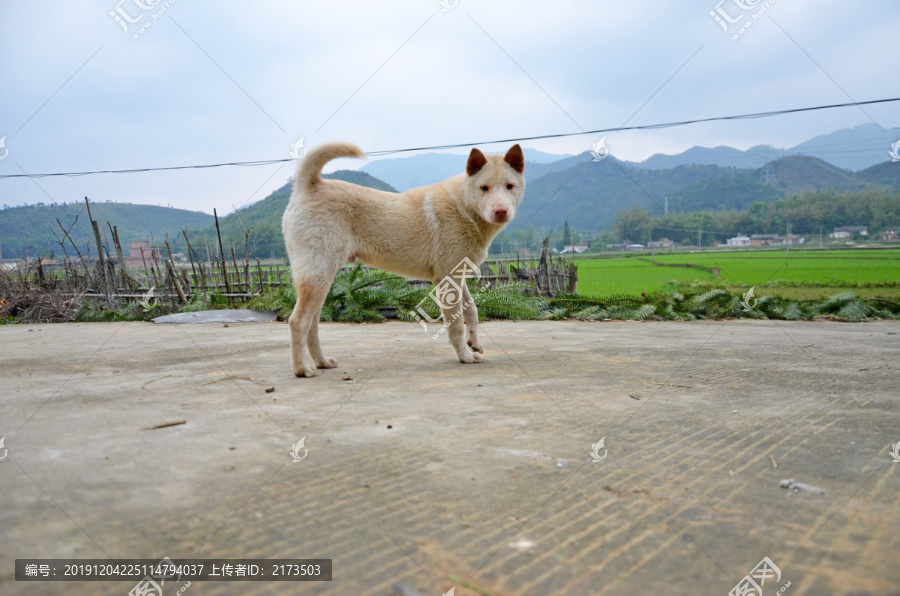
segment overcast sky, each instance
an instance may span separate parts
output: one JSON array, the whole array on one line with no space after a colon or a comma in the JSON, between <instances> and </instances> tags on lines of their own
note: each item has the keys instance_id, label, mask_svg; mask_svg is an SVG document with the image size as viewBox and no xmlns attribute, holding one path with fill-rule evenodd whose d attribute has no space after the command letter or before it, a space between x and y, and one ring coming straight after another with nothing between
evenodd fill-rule
<instances>
[{"instance_id":1,"label":"overcast sky","mask_svg":"<svg viewBox=\"0 0 900 596\"><path fill-rule=\"evenodd\" d=\"M895 0L794 2L763 0L601 1L597 0L503 1L445 0L449 11L438 0L214 2L178 0L103 0L20 2L0 0L0 137L6 136L0 175L170 166L287 158L292 144L303 136L307 147L332 139L353 141L367 151L511 138L900 96L898 41L900 6ZM166 205L222 213L265 196L293 175L291 163L253 167L39 179L0 179L0 204L77 201L83 198ZM885 129L900 125L900 104L779 117L607 135L613 156L637 162L655 153L676 153L695 145L745 148L762 143L786 148L819 134L874 121ZM525 143L548 153L578 153L589 149L597 135ZM709 13L717 9L721 19L740 19L725 30ZM738 25L749 20L753 24L741 33Z\"/></svg>"}]
</instances>

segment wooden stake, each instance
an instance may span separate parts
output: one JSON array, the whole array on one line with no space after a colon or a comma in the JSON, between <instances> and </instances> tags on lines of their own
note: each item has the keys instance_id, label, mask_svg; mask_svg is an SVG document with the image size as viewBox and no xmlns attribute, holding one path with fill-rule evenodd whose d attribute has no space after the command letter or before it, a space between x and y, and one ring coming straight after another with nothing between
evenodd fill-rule
<instances>
[{"instance_id":1,"label":"wooden stake","mask_svg":"<svg viewBox=\"0 0 900 596\"><path fill-rule=\"evenodd\" d=\"M257 258L257 267L258 275L259 289L260 295L263 291L263 278L260 260L261 259Z\"/></svg>"},{"instance_id":2,"label":"wooden stake","mask_svg":"<svg viewBox=\"0 0 900 596\"><path fill-rule=\"evenodd\" d=\"M241 287L239 269L236 261L236 257L234 247L231 248L231 253L233 261L235 275L236 275L238 279L238 283L236 285L236 291L239 292Z\"/></svg>"},{"instance_id":3,"label":"wooden stake","mask_svg":"<svg viewBox=\"0 0 900 596\"><path fill-rule=\"evenodd\" d=\"M173 285L182 303L187 303L187 299L181 286L179 280L175 271L174 262L170 259L165 260L169 275L173 283Z\"/></svg>"},{"instance_id":4,"label":"wooden stake","mask_svg":"<svg viewBox=\"0 0 900 596\"><path fill-rule=\"evenodd\" d=\"M184 228L182 228L182 232L184 236L186 243L187 250L192 269L192 271L195 283L196 285L197 272L194 263L192 247L191 246Z\"/></svg>"},{"instance_id":5,"label":"wooden stake","mask_svg":"<svg viewBox=\"0 0 900 596\"><path fill-rule=\"evenodd\" d=\"M226 290L230 295L231 291L225 260L225 255L221 237L220 228L216 210L214 207L214 215L219 247L219 253L221 257L221 266Z\"/></svg>"}]
</instances>

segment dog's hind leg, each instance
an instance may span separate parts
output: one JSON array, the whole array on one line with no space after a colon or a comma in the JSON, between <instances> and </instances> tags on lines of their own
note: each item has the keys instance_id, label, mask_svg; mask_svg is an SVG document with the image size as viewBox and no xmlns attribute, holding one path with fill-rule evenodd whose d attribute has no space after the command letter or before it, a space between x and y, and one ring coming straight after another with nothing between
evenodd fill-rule
<instances>
[{"instance_id":1,"label":"dog's hind leg","mask_svg":"<svg viewBox=\"0 0 900 596\"><path fill-rule=\"evenodd\" d=\"M317 330L317 323L320 316L320 312L331 283L329 278L305 278L295 280L295 286L297 294L297 301L294 309L289 319L289 324L291 332L291 356L293 372L297 376L311 377L316 375L316 358L308 349L311 340L310 336L313 329ZM318 345L318 338L316 334L315 344Z\"/></svg>"},{"instance_id":2,"label":"dog's hind leg","mask_svg":"<svg viewBox=\"0 0 900 596\"><path fill-rule=\"evenodd\" d=\"M310 353L318 368L328 369L336 367L338 363L336 359L325 356L320 344L318 330L319 316L312 321L307 340L307 345Z\"/></svg>"},{"instance_id":3,"label":"dog's hind leg","mask_svg":"<svg viewBox=\"0 0 900 596\"><path fill-rule=\"evenodd\" d=\"M462 284L464 305L465 306L464 315L464 320L466 328L467 344L473 351L482 354L484 353L484 349L478 338L478 310L466 284Z\"/></svg>"}]
</instances>

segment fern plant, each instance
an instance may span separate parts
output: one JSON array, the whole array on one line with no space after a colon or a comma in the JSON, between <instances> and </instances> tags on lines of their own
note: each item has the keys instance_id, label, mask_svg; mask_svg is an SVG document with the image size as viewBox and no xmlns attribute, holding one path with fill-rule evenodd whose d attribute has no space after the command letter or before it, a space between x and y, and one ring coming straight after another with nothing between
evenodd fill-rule
<instances>
[{"instance_id":1,"label":"fern plant","mask_svg":"<svg viewBox=\"0 0 900 596\"><path fill-rule=\"evenodd\" d=\"M290 315L296 302L296 292L292 286L278 286L280 287L268 288L258 295L247 301L242 304L242 308L263 311L274 311L278 312L278 320L286 320Z\"/></svg>"},{"instance_id":2,"label":"fern plant","mask_svg":"<svg viewBox=\"0 0 900 596\"><path fill-rule=\"evenodd\" d=\"M549 302L546 298L530 295L532 288L528 283L516 282L508 285L496 286L484 289L478 289L474 281L470 281L470 292L481 317L486 318L511 319L534 319L539 318L543 311L549 306Z\"/></svg>"},{"instance_id":3,"label":"fern plant","mask_svg":"<svg viewBox=\"0 0 900 596\"><path fill-rule=\"evenodd\" d=\"M193 293L186 303L178 309L178 312L195 312L209 310L228 308L228 299L217 292L208 290L200 290Z\"/></svg>"},{"instance_id":4,"label":"fern plant","mask_svg":"<svg viewBox=\"0 0 900 596\"><path fill-rule=\"evenodd\" d=\"M811 316L826 317L830 316L853 322L869 320L875 315L875 309L853 293L843 292L815 302L810 305L809 312Z\"/></svg>"},{"instance_id":5,"label":"fern plant","mask_svg":"<svg viewBox=\"0 0 900 596\"><path fill-rule=\"evenodd\" d=\"M343 271L338 274L326 297L321 314L321 321L364 322L381 322L386 318L378 311L397 308L398 302L396 296L399 290L407 284L402 277L380 271L365 271L359 262L348 271Z\"/></svg>"},{"instance_id":6,"label":"fern plant","mask_svg":"<svg viewBox=\"0 0 900 596\"><path fill-rule=\"evenodd\" d=\"M505 319L594 320L678 320L736 318L803 320L824 317L848 321L863 321L877 318L900 319L900 303L880 298L863 299L851 293L841 293L822 300L799 301L776 296L760 296L748 310L742 295L707 282L682 286L680 290L636 295L587 296L583 295L559 295L550 299L533 295L533 287L521 282L508 285L480 289L474 280L469 280L469 290L482 318ZM383 271L368 271L357 265L338 274L325 300L320 320L348 322L379 322L390 316L411 322L424 311L432 321L441 318L438 304L428 296L433 288L413 287L403 278ZM292 287L271 288L243 304L244 308L262 310L277 310L282 321L289 316L297 298ZM182 310L202 310L224 305L226 300L218 294L198 292ZM116 316L106 313L103 320Z\"/></svg>"}]
</instances>

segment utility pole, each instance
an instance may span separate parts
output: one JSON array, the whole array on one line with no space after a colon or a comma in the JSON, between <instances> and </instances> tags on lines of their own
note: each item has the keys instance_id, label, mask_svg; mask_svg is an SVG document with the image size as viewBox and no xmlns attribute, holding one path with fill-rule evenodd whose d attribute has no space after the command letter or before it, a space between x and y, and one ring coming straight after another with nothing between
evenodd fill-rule
<instances>
[{"instance_id":1,"label":"utility pole","mask_svg":"<svg viewBox=\"0 0 900 596\"><path fill-rule=\"evenodd\" d=\"M792 240L791 229L791 225L790 220L788 220L787 225L787 233L786 250L786 254L790 255L789 254Z\"/></svg>"}]
</instances>

